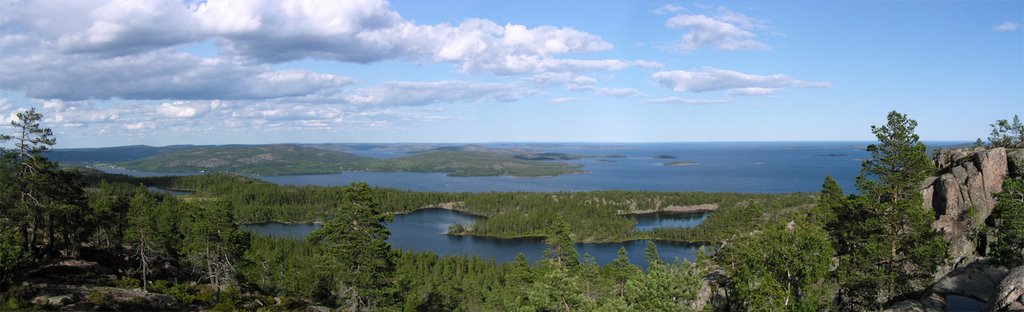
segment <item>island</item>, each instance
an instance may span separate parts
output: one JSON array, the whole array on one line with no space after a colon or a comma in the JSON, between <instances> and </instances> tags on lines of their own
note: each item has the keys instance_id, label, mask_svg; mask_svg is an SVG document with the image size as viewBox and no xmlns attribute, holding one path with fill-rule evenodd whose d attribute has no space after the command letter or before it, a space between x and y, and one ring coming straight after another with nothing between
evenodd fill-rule
<instances>
[{"instance_id":1,"label":"island","mask_svg":"<svg viewBox=\"0 0 1024 312\"><path fill-rule=\"evenodd\" d=\"M652 158L656 159L677 159L678 157L670 155L666 155L662 154L663 155L657 155Z\"/></svg>"},{"instance_id":2,"label":"island","mask_svg":"<svg viewBox=\"0 0 1024 312\"><path fill-rule=\"evenodd\" d=\"M328 149L313 145L286 144L262 145L191 146L174 149L163 149L141 158L111 163L116 166L138 171L188 173L219 172L252 175L284 175L333 174L353 171L446 173L450 176L505 176L528 177L553 176L565 174L584 173L581 165L548 161L550 160L578 159L579 156L555 153L527 154L515 154L507 150L489 149L478 146L442 147L415 152L407 156L387 159L372 158L334 149Z\"/></svg>"},{"instance_id":3,"label":"island","mask_svg":"<svg viewBox=\"0 0 1024 312\"><path fill-rule=\"evenodd\" d=\"M672 162L667 162L662 165L666 166L694 166L699 165L699 163L692 161L676 161Z\"/></svg>"}]
</instances>

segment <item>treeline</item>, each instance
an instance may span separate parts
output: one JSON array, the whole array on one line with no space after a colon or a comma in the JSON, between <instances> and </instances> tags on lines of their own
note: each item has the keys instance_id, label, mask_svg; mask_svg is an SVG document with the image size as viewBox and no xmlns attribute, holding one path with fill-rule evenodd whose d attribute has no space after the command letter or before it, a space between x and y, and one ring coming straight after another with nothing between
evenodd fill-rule
<instances>
[{"instance_id":1,"label":"treeline","mask_svg":"<svg viewBox=\"0 0 1024 312\"><path fill-rule=\"evenodd\" d=\"M405 213L428 207L445 207L485 217L455 234L463 234L502 237L546 236L554 219L563 218L569 222L573 239L577 241L596 242L648 238L649 233L635 232L635 221L629 213L664 211L671 206L690 206L710 204L718 207L703 223L692 229L661 230L654 232L654 238L695 242L717 242L771 219L785 218L793 212L811 206L816 200L816 194L767 194L688 192L609 191L540 193L536 192L495 192L473 193L416 192L383 188L372 188L372 195L386 212ZM112 176L112 180L195 192L182 198L189 201L227 200L234 207L236 216L241 223L280 222L308 222L329 220L342 201L342 187L300 186L280 185L225 173L174 177L134 178L123 176ZM97 181L106 176L102 175L90 179Z\"/></svg>"}]
</instances>

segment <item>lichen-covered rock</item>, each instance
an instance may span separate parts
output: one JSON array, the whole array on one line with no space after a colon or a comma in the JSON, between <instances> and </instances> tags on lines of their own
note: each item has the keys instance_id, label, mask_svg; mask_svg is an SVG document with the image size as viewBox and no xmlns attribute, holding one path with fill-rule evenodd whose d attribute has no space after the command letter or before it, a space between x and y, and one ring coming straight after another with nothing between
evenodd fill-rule
<instances>
[{"instance_id":1,"label":"lichen-covered rock","mask_svg":"<svg viewBox=\"0 0 1024 312\"><path fill-rule=\"evenodd\" d=\"M1018 266L1010 271L1002 280L998 285L995 292L986 309L988 311L1012 311L1024 309L1024 266Z\"/></svg>"}]
</instances>

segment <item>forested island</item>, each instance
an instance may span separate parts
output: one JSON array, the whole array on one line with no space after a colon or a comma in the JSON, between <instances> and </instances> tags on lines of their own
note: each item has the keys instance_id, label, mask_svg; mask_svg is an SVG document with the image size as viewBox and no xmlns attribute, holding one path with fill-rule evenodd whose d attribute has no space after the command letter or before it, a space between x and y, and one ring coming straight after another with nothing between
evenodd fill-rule
<instances>
[{"instance_id":1,"label":"forested island","mask_svg":"<svg viewBox=\"0 0 1024 312\"><path fill-rule=\"evenodd\" d=\"M361 156L319 145L277 144L269 145L182 146L160 148L140 147L133 149L122 148L84 149L51 152L76 164L116 166L139 171L179 173L229 173L251 175L289 175L341 173L349 171L398 172L431 172L446 173L451 176L502 176L533 177L583 173L579 165L547 161L580 159L579 155L551 154L524 154L506 150L470 148L466 147L429 149L415 152L407 156L385 159ZM134 151L141 157L124 160L124 156L113 158L111 154L125 149Z\"/></svg>"},{"instance_id":2,"label":"forested island","mask_svg":"<svg viewBox=\"0 0 1024 312\"><path fill-rule=\"evenodd\" d=\"M41 125L42 115L32 110L19 113L12 124L18 131L0 137L3 146L0 169L0 287L4 310L280 310L327 309L385 311L638 311L755 310L792 311L904 309L942 303L946 278L979 266L1003 279L984 300L995 310L1024 308L1022 298L1011 289L1024 275L1024 143L1024 127L1018 119L996 122L988 146L937 153L933 162L915 132L916 121L892 111L883 127L871 127L879 142L871 145L855 194L846 193L832 177L825 177L820 194L679 193L622 191L536 193L421 193L371 187L362 182L343 187L282 186L232 174L142 178L106 174L83 168L63 167L43 155L55 142L51 131ZM485 217L456 234L505 237L544 236L547 247L544 258L532 264L523 255L510 263L465 256L440 257L434 254L396 251L386 243L389 233L385 225L395 214L430 207L456 209ZM624 249L612 263L600 266L590 256L577 254L573 242L633 240L641 238L709 243L710 247L691 261L662 262L654 244L648 244L646 270L630 263ZM709 216L696 228L635 232L630 215L638 212L705 210ZM266 221L321 222L325 225L306 240L276 239L246 233L238 225ZM969 188L967 174L984 178L983 185L1000 185L996 194L969 198L965 208L932 185ZM149 190L147 186L190 192L177 196ZM1012 290L1001 297L1004 283Z\"/></svg>"}]
</instances>

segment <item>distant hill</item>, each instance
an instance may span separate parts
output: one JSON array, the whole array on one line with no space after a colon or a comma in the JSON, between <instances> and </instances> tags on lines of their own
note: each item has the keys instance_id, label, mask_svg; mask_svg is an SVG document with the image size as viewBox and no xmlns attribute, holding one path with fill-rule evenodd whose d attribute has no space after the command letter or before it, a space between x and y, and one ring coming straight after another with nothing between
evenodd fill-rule
<instances>
[{"instance_id":1,"label":"distant hill","mask_svg":"<svg viewBox=\"0 0 1024 312\"><path fill-rule=\"evenodd\" d=\"M406 172L434 172L447 173L452 176L549 176L582 172L580 165L527 159L516 159L517 154L499 150L491 150L477 146L432 148L409 156L387 159L379 159L361 156L342 151L345 146L338 145L332 146L289 144L271 145L181 146L158 148L143 146L74 150L58 150L54 154L63 157L74 157L78 163L110 163L133 170L156 172L227 172L240 174L275 175L325 174L349 171Z\"/></svg>"},{"instance_id":2,"label":"distant hill","mask_svg":"<svg viewBox=\"0 0 1024 312\"><path fill-rule=\"evenodd\" d=\"M351 169L365 169L378 160L348 153L298 145L240 145L218 146L201 146L173 151L122 163L120 165L133 170L160 172L229 172L241 174L274 175L285 175L335 173Z\"/></svg>"},{"instance_id":3,"label":"distant hill","mask_svg":"<svg viewBox=\"0 0 1024 312\"><path fill-rule=\"evenodd\" d=\"M44 154L50 159L62 163L70 164L91 163L102 162L107 163L128 161L161 154L173 151L196 147L191 145L178 145L162 147L157 147L142 145L127 146L100 148L57 149L49 151Z\"/></svg>"}]
</instances>

